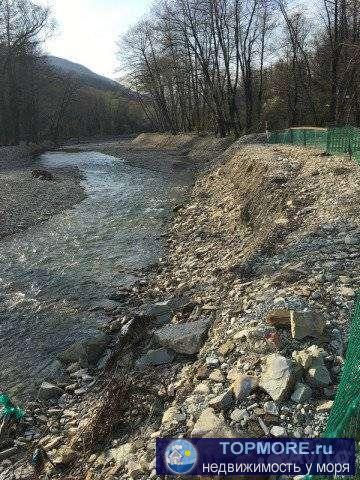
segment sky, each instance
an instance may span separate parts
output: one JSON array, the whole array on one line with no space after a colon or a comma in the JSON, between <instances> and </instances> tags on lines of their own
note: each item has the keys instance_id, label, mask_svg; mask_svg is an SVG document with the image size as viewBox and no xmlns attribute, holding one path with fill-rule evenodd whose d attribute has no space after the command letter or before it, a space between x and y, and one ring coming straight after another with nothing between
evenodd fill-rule
<instances>
[{"instance_id":1,"label":"sky","mask_svg":"<svg viewBox=\"0 0 360 480\"><path fill-rule=\"evenodd\" d=\"M118 38L122 34L149 10L153 0L36 0L38 4L50 6L57 23L57 27L54 36L46 41L45 48L46 53L67 59L85 66L97 73L112 78L117 78L122 75L115 72L118 67L116 59L116 42Z\"/></svg>"}]
</instances>

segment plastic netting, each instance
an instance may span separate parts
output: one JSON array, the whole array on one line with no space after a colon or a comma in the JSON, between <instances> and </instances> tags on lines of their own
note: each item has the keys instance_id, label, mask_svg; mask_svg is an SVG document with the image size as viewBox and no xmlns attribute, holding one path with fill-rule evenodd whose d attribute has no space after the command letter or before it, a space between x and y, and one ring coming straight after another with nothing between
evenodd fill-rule
<instances>
[{"instance_id":1,"label":"plastic netting","mask_svg":"<svg viewBox=\"0 0 360 480\"><path fill-rule=\"evenodd\" d=\"M269 133L269 143L274 144L278 143L299 145L306 146L314 146L318 148L323 148L328 154L335 153L343 153L351 155L358 161L360 161L360 129L352 126L344 127L332 127L327 129L295 128L291 128L286 130L273 132Z\"/></svg>"},{"instance_id":2,"label":"plastic netting","mask_svg":"<svg viewBox=\"0 0 360 480\"><path fill-rule=\"evenodd\" d=\"M360 480L360 453L359 449L360 435L360 344L359 340L360 336L360 298L358 293L351 324L348 346L340 383L338 387L336 396L328 420L323 436L329 438L354 438L355 440L358 453L356 458L357 464L357 474L353 477L347 476L342 478ZM306 479L326 479L331 477L307 476Z\"/></svg>"}]
</instances>

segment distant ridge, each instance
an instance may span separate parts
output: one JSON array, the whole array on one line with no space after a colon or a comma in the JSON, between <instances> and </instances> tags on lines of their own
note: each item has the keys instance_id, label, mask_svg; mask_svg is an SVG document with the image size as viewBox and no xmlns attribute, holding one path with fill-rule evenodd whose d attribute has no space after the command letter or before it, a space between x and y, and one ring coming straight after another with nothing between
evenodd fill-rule
<instances>
[{"instance_id":1,"label":"distant ridge","mask_svg":"<svg viewBox=\"0 0 360 480\"><path fill-rule=\"evenodd\" d=\"M86 87L88 87L103 91L110 91L128 98L134 98L135 94L131 90L117 82L106 77L95 73L83 65L59 57L51 56L47 56L46 59L49 65L61 74L67 75L70 74L76 77Z\"/></svg>"}]
</instances>

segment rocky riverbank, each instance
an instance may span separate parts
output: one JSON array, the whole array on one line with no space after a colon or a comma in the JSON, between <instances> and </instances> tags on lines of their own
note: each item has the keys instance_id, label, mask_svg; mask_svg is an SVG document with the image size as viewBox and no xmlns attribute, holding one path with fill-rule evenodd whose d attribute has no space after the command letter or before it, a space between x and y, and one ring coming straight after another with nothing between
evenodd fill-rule
<instances>
[{"instance_id":1,"label":"rocky riverbank","mask_svg":"<svg viewBox=\"0 0 360 480\"><path fill-rule=\"evenodd\" d=\"M54 465L45 458L44 462L53 479L66 473L79 480L154 478L155 439L159 436L270 436L311 437L320 435L332 404L345 354L350 317L360 280L358 243L360 239L359 211L360 171L356 163L344 158L328 157L315 150L279 146L249 145L239 142L226 151L220 164L198 180L186 205L179 206L168 233L168 256L150 270L133 287L116 291L103 306L112 316L102 338L91 344L78 344L64 354L61 359L66 369L63 381L53 385L44 383L39 392L39 402L30 406L18 448L41 446ZM18 475L30 475L31 467L7 458L2 464L4 478L26 478Z\"/></svg>"},{"instance_id":2,"label":"rocky riverbank","mask_svg":"<svg viewBox=\"0 0 360 480\"><path fill-rule=\"evenodd\" d=\"M36 157L44 151L42 147L32 147L21 146L17 147L0 147L0 238L19 232L39 223L85 199L84 189L81 185L81 177L77 168L65 171L59 171L51 173L44 171L36 166Z\"/></svg>"}]
</instances>

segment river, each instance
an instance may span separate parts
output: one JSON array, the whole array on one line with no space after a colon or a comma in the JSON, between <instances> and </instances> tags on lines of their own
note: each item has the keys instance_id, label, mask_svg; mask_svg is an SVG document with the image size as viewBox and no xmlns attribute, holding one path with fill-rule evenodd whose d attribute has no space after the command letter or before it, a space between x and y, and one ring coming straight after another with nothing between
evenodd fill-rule
<instances>
[{"instance_id":1,"label":"river","mask_svg":"<svg viewBox=\"0 0 360 480\"><path fill-rule=\"evenodd\" d=\"M36 165L49 170L76 166L81 170L87 197L82 203L58 215L21 233L0 240L0 390L6 390L14 394L31 391L51 367L58 353L69 345L94 334L105 320L98 312L91 312L91 307L102 301L116 286L131 284L136 277L136 271L157 261L164 251L164 241L160 235L164 230L164 220L168 218L173 206L181 201L193 177L188 167L162 170L136 167L124 158L116 158L97 152L66 153L58 152L41 155Z\"/></svg>"}]
</instances>

